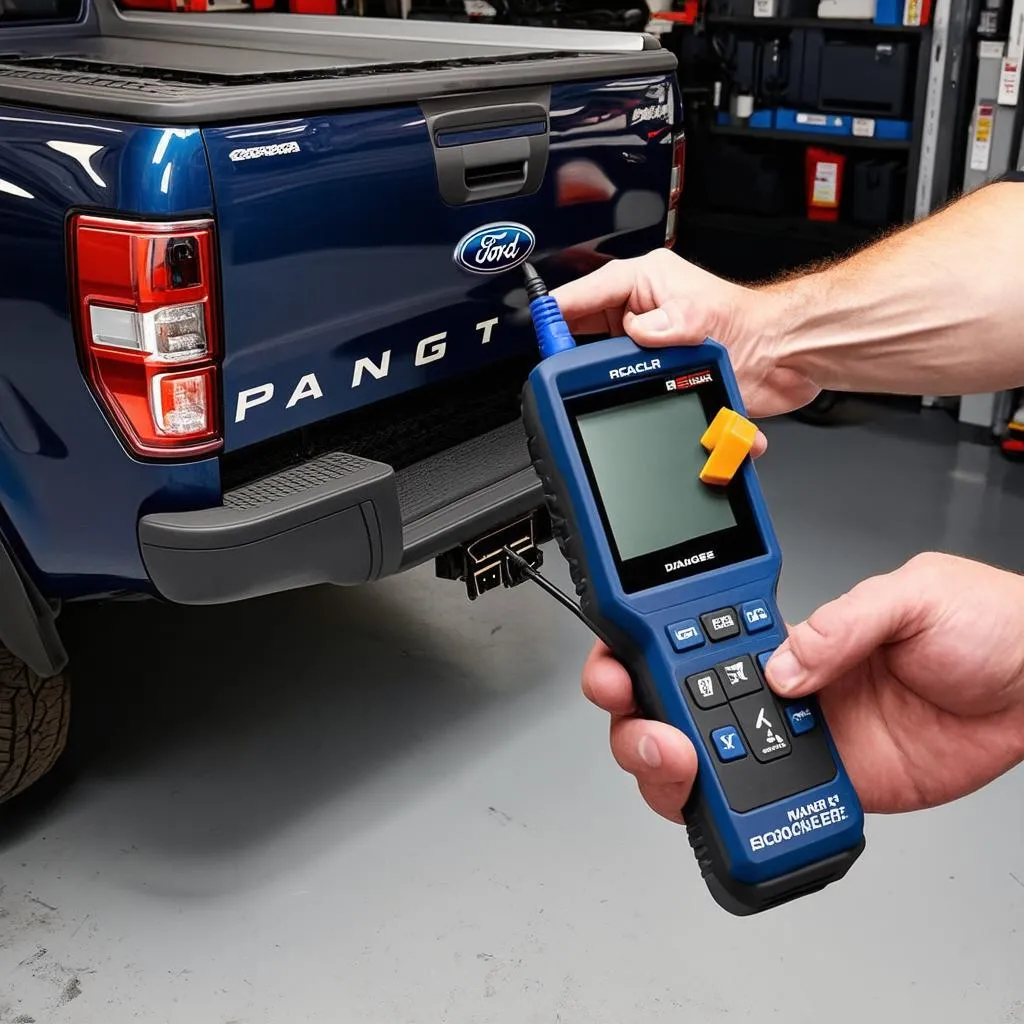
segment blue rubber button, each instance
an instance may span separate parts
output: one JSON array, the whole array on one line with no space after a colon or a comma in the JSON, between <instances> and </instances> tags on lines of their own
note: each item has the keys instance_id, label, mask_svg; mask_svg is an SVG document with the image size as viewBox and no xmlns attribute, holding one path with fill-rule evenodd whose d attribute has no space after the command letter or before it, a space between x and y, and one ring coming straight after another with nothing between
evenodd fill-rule
<instances>
[{"instance_id":1,"label":"blue rubber button","mask_svg":"<svg viewBox=\"0 0 1024 1024\"><path fill-rule=\"evenodd\" d=\"M785 707L785 711L788 719L791 732L795 736L801 735L810 731L815 727L815 719L813 711L806 703L795 703Z\"/></svg>"},{"instance_id":2,"label":"blue rubber button","mask_svg":"<svg viewBox=\"0 0 1024 1024\"><path fill-rule=\"evenodd\" d=\"M761 601L748 602L741 606L741 614L745 627L749 633L756 633L769 629L773 624L773 618L765 602Z\"/></svg>"},{"instance_id":3,"label":"blue rubber button","mask_svg":"<svg viewBox=\"0 0 1024 1024\"><path fill-rule=\"evenodd\" d=\"M704 645L705 639L702 631L696 619L689 619L667 626L667 631L673 647L676 652L684 652Z\"/></svg>"},{"instance_id":4,"label":"blue rubber button","mask_svg":"<svg viewBox=\"0 0 1024 1024\"><path fill-rule=\"evenodd\" d=\"M759 665L763 674L765 673L767 664L770 659L775 652L772 650L770 651L760 653L757 657Z\"/></svg>"},{"instance_id":5,"label":"blue rubber button","mask_svg":"<svg viewBox=\"0 0 1024 1024\"><path fill-rule=\"evenodd\" d=\"M711 734L711 738L716 748L717 753L721 761L726 762L734 761L746 756L747 752L737 729L733 726L727 726L714 730Z\"/></svg>"}]
</instances>

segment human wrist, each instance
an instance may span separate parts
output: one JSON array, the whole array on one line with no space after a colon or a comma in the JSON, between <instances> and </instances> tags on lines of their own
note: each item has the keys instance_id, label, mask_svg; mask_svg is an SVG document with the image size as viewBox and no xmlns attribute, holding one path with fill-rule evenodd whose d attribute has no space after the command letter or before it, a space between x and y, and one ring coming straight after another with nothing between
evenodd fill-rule
<instances>
[{"instance_id":1,"label":"human wrist","mask_svg":"<svg viewBox=\"0 0 1024 1024\"><path fill-rule=\"evenodd\" d=\"M756 289L756 300L761 307L762 342L767 345L771 353L773 367L794 372L808 380L817 382L816 371L820 373L822 343L820 329L825 310L823 299L827 284L817 272L788 278Z\"/></svg>"}]
</instances>

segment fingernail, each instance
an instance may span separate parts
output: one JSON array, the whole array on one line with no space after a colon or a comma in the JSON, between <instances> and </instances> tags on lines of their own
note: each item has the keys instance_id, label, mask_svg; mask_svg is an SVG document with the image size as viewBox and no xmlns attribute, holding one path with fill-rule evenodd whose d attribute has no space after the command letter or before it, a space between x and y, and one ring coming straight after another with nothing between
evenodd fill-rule
<instances>
[{"instance_id":1,"label":"fingernail","mask_svg":"<svg viewBox=\"0 0 1024 1024\"><path fill-rule=\"evenodd\" d=\"M804 668L791 651L786 650L778 654L768 661L767 669L773 686L780 691L787 692L797 688L805 673Z\"/></svg>"},{"instance_id":2,"label":"fingernail","mask_svg":"<svg viewBox=\"0 0 1024 1024\"><path fill-rule=\"evenodd\" d=\"M649 768L655 769L660 767L662 762L660 751L656 742L649 735L643 735L638 742L638 752L641 759Z\"/></svg>"},{"instance_id":3,"label":"fingernail","mask_svg":"<svg viewBox=\"0 0 1024 1024\"><path fill-rule=\"evenodd\" d=\"M644 331L654 333L660 333L668 330L671 325L670 319L667 313L661 309L656 309L635 317L633 324Z\"/></svg>"}]
</instances>

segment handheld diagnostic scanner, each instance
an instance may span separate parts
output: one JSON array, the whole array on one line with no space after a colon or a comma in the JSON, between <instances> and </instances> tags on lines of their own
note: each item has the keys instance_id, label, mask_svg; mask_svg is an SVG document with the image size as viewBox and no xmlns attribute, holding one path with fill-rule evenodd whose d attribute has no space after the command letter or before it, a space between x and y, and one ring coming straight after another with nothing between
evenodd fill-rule
<instances>
[{"instance_id":1,"label":"handheld diagnostic scanner","mask_svg":"<svg viewBox=\"0 0 1024 1024\"><path fill-rule=\"evenodd\" d=\"M629 669L642 713L680 728L694 742L699 762L697 781L683 813L691 845L713 898L734 915L753 914L818 890L842 877L863 850L863 812L815 699L781 700L767 688L763 667L786 633L776 602L782 555L750 457L745 457L757 431L747 420L726 349L713 341L686 347L641 349L626 337L574 346L560 317L534 271L527 269L528 293L544 358L530 374L523 393L523 411L532 460L541 479L556 540L569 565L584 617Z\"/></svg>"}]
</instances>

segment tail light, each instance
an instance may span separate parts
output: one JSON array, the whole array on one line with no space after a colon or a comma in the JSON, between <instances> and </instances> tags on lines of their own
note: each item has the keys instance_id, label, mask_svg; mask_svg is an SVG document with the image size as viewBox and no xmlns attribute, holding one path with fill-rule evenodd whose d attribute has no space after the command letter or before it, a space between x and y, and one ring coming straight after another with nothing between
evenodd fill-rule
<instances>
[{"instance_id":1,"label":"tail light","mask_svg":"<svg viewBox=\"0 0 1024 1024\"><path fill-rule=\"evenodd\" d=\"M130 448L140 456L180 458L210 452L222 444L219 420L219 344L215 286L213 226L209 219L176 223L137 223L77 214L71 224L71 248L79 337L83 362L94 394L119 428Z\"/></svg>"},{"instance_id":2,"label":"tail light","mask_svg":"<svg viewBox=\"0 0 1024 1024\"><path fill-rule=\"evenodd\" d=\"M685 166L685 136L681 131L673 138L673 160L667 212L665 247L674 248L677 238L677 226L678 212L683 186Z\"/></svg>"}]
</instances>

